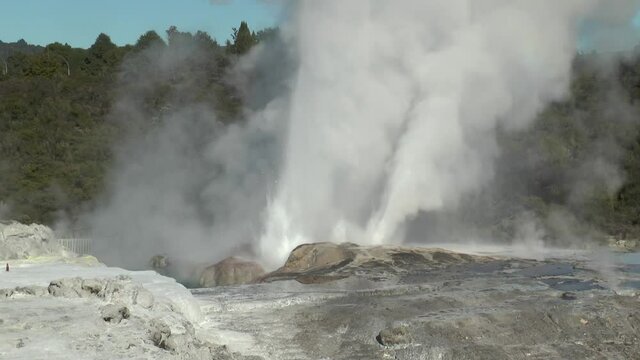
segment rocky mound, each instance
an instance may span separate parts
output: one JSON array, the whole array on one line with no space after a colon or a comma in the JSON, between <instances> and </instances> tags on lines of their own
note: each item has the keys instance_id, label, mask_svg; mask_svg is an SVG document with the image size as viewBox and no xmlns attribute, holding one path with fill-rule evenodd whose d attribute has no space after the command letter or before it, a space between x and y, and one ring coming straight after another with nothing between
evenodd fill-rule
<instances>
[{"instance_id":1,"label":"rocky mound","mask_svg":"<svg viewBox=\"0 0 640 360\"><path fill-rule=\"evenodd\" d=\"M351 243L339 244L325 242L300 245L292 251L284 265L275 271L266 274L261 264L232 256L202 270L199 277L199 286L204 288L294 279L301 283L322 283L357 275L362 275L374 279L391 275L405 273L409 271L436 269L452 265L468 263L483 263L493 258L469 255L441 249L414 248L387 246L366 247ZM155 271L163 271L167 263L166 257L158 256L152 259L153 264L158 264Z\"/></svg>"},{"instance_id":2,"label":"rocky mound","mask_svg":"<svg viewBox=\"0 0 640 360\"><path fill-rule=\"evenodd\" d=\"M366 247L351 243L336 244L332 243L316 243L301 245L294 249L284 265L277 270L264 276L261 281L265 282L294 279L302 283L320 283L364 273L369 277L375 278L404 273L410 271L436 269L452 265L474 262L478 264L492 259L488 257L476 256L453 252L441 249L413 248L386 246Z\"/></svg>"},{"instance_id":3,"label":"rocky mound","mask_svg":"<svg viewBox=\"0 0 640 360\"><path fill-rule=\"evenodd\" d=\"M53 281L47 286L27 286L0 290L0 308L5 310L2 323L12 329L20 323L34 323L38 326L26 326L20 330L14 355L26 355L30 351L36 352L42 337L64 344L68 344L73 348L68 358L75 358L72 353L81 358L122 358L126 357L168 359L236 359L243 358L230 353L226 348L202 340L197 336L195 326L176 307L162 299L156 299L150 291L127 276L118 276L114 278L100 279L66 278ZM16 309L23 307L31 310L22 316L19 311L6 311L11 308ZM8 329L6 334L0 329L0 338L5 339L13 335ZM48 323L47 316L57 317L52 323Z\"/></svg>"},{"instance_id":4,"label":"rocky mound","mask_svg":"<svg viewBox=\"0 0 640 360\"><path fill-rule=\"evenodd\" d=\"M23 259L40 256L53 256L64 257L72 254L65 250L63 246L56 241L53 231L49 228L43 225L35 224L27 225L15 222L9 223L0 223L0 260Z\"/></svg>"}]
</instances>

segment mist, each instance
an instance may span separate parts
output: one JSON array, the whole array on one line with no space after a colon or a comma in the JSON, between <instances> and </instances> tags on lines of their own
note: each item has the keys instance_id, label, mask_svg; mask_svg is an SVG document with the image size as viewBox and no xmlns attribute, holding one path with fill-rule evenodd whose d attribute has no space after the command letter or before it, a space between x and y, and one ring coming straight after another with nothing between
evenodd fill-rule
<instances>
[{"instance_id":1,"label":"mist","mask_svg":"<svg viewBox=\"0 0 640 360\"><path fill-rule=\"evenodd\" d=\"M173 106L154 116L161 126L142 137L124 141L118 152L107 196L89 219L96 239L103 239L97 256L129 267L144 266L151 256L161 254L210 263L240 252L257 258L270 267L279 266L293 247L305 242L329 241L368 244L397 244L426 237L424 224L440 216L464 238L470 235L460 224L469 224L463 206L470 197L485 195L494 182L502 154L498 134L525 131L548 104L566 98L570 86L572 64L580 43L581 30L589 21L592 40L598 43L630 22L638 1L599 2L595 0L541 1L473 0L329 1L288 2L275 46L260 45L238 62L236 68L226 74L247 100L240 119L229 126L217 118L215 108L188 95L193 76L178 77ZM149 94L149 82L175 77L184 57L199 59L198 48L173 46L145 50L143 75L123 83L112 116L143 124L151 115L144 111L144 100ZM615 155L584 166L611 180L611 191L620 186L623 176L610 161ZM541 237L534 219L523 223L515 237ZM589 184L576 188L576 200ZM125 63L123 74L136 60Z\"/></svg>"},{"instance_id":2,"label":"mist","mask_svg":"<svg viewBox=\"0 0 640 360\"><path fill-rule=\"evenodd\" d=\"M277 107L277 102L270 105L258 114L252 115L252 120L233 123L220 118L207 94L198 94L196 83L205 77L198 69L217 66L214 59L208 59L202 45L189 36L179 36L167 46L156 44L137 53L124 61L119 81L119 94L110 116L111 121L118 121L126 130L116 149L115 164L109 177L108 192L96 210L88 216L93 238L97 239L95 253L108 263L131 268L147 268L152 255L167 255L172 263L208 264L232 254L242 253L251 256L251 242L261 231L260 215L266 203L268 190L277 168L275 151L281 129L269 109ZM152 110L149 100L164 101L158 112ZM169 91L161 85L171 83Z\"/></svg>"},{"instance_id":3,"label":"mist","mask_svg":"<svg viewBox=\"0 0 640 360\"><path fill-rule=\"evenodd\" d=\"M631 2L616 2L620 7L602 12L601 4L594 1L537 2L513 1L458 1L352 2L348 3L330 2L299 2L293 20L286 27L298 52L300 64L293 93L285 163L276 195L270 205L261 246L263 256L281 259L296 243L322 240L359 242L367 244L400 243L406 239L407 224L421 214L439 212L457 213L462 199L481 190L494 180L496 159L501 155L496 136L498 127L508 132L525 129L545 106L566 96L581 26L587 19L602 24L602 29L627 23Z\"/></svg>"}]
</instances>

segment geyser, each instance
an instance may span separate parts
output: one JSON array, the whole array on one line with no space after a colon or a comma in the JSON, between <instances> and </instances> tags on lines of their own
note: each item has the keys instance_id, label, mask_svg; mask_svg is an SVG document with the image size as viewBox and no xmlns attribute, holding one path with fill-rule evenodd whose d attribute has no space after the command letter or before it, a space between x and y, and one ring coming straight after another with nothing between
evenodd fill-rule
<instances>
[{"instance_id":1,"label":"geyser","mask_svg":"<svg viewBox=\"0 0 640 360\"><path fill-rule=\"evenodd\" d=\"M292 18L282 29L291 46L297 49L299 67L292 90L285 161L275 194L266 213L265 231L260 241L261 255L277 263L297 244L308 241L354 241L367 244L402 242L405 223L420 211L455 210L463 196L477 190L492 180L494 160L498 154L496 131L498 127L508 130L525 128L548 102L561 99L565 95L570 79L571 62L576 52L580 24L596 12L601 19L614 22L634 12L620 13L636 2L618 1L613 11L603 12L598 1L424 0L388 1L307 1L296 3Z\"/></svg>"},{"instance_id":2,"label":"geyser","mask_svg":"<svg viewBox=\"0 0 640 360\"><path fill-rule=\"evenodd\" d=\"M566 95L581 26L589 18L609 25L626 24L634 14L635 0L606 1L588 0L405 0L399 1L327 0L286 2L288 18L281 24L279 46L260 46L241 60L235 75L244 82L255 77L243 75L276 60L280 66L284 52L293 68L269 72L269 80L252 87L259 101L248 101L247 120L235 125L210 128L214 112L189 98L191 78L183 73L179 78L180 92L178 104L161 115L162 126L134 145L124 148L111 182L113 194L91 219L96 238L113 238L98 255L110 263L139 267L157 253L212 264L232 254L242 244L250 242L265 265L276 268L297 244L316 241L356 242L368 245L403 242L406 223L422 211L456 211L462 199L492 182L494 162L499 153L495 132L524 129L545 105ZM155 79L174 79L185 58L206 62L190 44L143 51L145 73L129 85L115 108L116 116L134 119L145 116L144 104Z\"/></svg>"}]
</instances>

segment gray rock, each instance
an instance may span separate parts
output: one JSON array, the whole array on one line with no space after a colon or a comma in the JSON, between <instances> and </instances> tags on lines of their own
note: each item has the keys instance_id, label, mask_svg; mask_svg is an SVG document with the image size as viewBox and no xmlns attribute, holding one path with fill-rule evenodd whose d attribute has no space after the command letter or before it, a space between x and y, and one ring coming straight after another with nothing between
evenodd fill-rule
<instances>
[{"instance_id":1,"label":"gray rock","mask_svg":"<svg viewBox=\"0 0 640 360\"><path fill-rule=\"evenodd\" d=\"M27 286L25 287L17 287L15 290L16 293L24 295L35 296L43 296L48 294L48 289L44 287L40 286Z\"/></svg>"},{"instance_id":2,"label":"gray rock","mask_svg":"<svg viewBox=\"0 0 640 360\"><path fill-rule=\"evenodd\" d=\"M47 288L39 286L27 286L25 287L17 287L13 289L0 289L0 298L11 298L19 296L43 296L48 294Z\"/></svg>"},{"instance_id":3,"label":"gray rock","mask_svg":"<svg viewBox=\"0 0 640 360\"><path fill-rule=\"evenodd\" d=\"M158 347L163 349L167 349L167 340L171 334L171 330L169 326L165 322L155 319L150 324L150 337L154 344Z\"/></svg>"},{"instance_id":4,"label":"gray rock","mask_svg":"<svg viewBox=\"0 0 640 360\"><path fill-rule=\"evenodd\" d=\"M209 353L209 345L200 341L196 335L194 325L182 318L174 315L153 319L149 324L149 332L151 340L158 347L176 353L188 353L190 354L202 351Z\"/></svg>"},{"instance_id":5,"label":"gray rock","mask_svg":"<svg viewBox=\"0 0 640 360\"><path fill-rule=\"evenodd\" d=\"M74 255L65 249L56 241L53 231L49 228L43 225L33 224L27 225L16 222L12 222L8 224L0 223L0 259L25 259L34 256L55 256L66 257Z\"/></svg>"},{"instance_id":6,"label":"gray rock","mask_svg":"<svg viewBox=\"0 0 640 360\"><path fill-rule=\"evenodd\" d=\"M178 351L187 347L188 347L189 343L191 339L185 334L170 334L167 338L164 344L164 349L171 351Z\"/></svg>"},{"instance_id":7,"label":"gray rock","mask_svg":"<svg viewBox=\"0 0 640 360\"><path fill-rule=\"evenodd\" d=\"M130 311L126 306L113 304L107 304L101 308L101 315L104 321L114 323L120 323L124 319L128 319L130 316Z\"/></svg>"},{"instance_id":8,"label":"gray rock","mask_svg":"<svg viewBox=\"0 0 640 360\"><path fill-rule=\"evenodd\" d=\"M114 303L135 304L139 292L145 290L142 286L132 281L131 277L125 276L119 276L114 279L104 280L104 284L102 290L96 295L106 301ZM144 303L143 297L146 295L142 295L141 300Z\"/></svg>"},{"instance_id":9,"label":"gray rock","mask_svg":"<svg viewBox=\"0 0 640 360\"><path fill-rule=\"evenodd\" d=\"M87 291L82 289L82 285L83 279L79 278L70 278L55 280L51 282L48 288L48 293L55 297L61 297L72 298L87 297L90 293Z\"/></svg>"},{"instance_id":10,"label":"gray rock","mask_svg":"<svg viewBox=\"0 0 640 360\"><path fill-rule=\"evenodd\" d=\"M136 286L125 281L115 279L111 279L106 281L102 290L97 296L106 300L106 301L117 302L132 303L134 294L132 289L129 287Z\"/></svg>"},{"instance_id":11,"label":"gray rock","mask_svg":"<svg viewBox=\"0 0 640 360\"><path fill-rule=\"evenodd\" d=\"M403 345L411 343L412 341L411 335L408 328L405 326L398 326L384 329L380 332L376 338L378 343L384 346L392 346Z\"/></svg>"},{"instance_id":12,"label":"gray rock","mask_svg":"<svg viewBox=\"0 0 640 360\"><path fill-rule=\"evenodd\" d=\"M149 310L154 305L154 298L152 294L138 283L133 282L131 278L127 276L118 276L113 279L90 279L70 278L52 281L47 289L48 293L56 297L81 298L92 297L96 297L107 302L114 303L124 304L128 306L133 305L138 305ZM31 293L37 294L38 290L36 288L27 290Z\"/></svg>"},{"instance_id":13,"label":"gray rock","mask_svg":"<svg viewBox=\"0 0 640 360\"><path fill-rule=\"evenodd\" d=\"M154 303L154 298L151 292L143 288L139 288L135 295L134 301L133 303L142 307L148 309L152 307Z\"/></svg>"},{"instance_id":14,"label":"gray rock","mask_svg":"<svg viewBox=\"0 0 640 360\"><path fill-rule=\"evenodd\" d=\"M81 288L86 291L87 291L92 294L97 295L103 290L104 285L104 281L103 281L96 279L86 279L82 281Z\"/></svg>"}]
</instances>

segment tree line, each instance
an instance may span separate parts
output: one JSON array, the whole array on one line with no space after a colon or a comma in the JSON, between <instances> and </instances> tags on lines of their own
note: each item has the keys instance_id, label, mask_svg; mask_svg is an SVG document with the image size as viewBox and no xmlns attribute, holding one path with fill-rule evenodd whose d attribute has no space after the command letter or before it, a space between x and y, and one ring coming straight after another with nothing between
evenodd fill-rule
<instances>
[{"instance_id":1,"label":"tree line","mask_svg":"<svg viewBox=\"0 0 640 360\"><path fill-rule=\"evenodd\" d=\"M23 41L16 43L0 43L0 53L8 71L0 73L0 211L0 217L28 223L33 222L51 224L61 217L76 217L93 206L97 198L105 188L105 176L114 158L114 145L132 126L110 118L118 90L129 75L135 78L136 66L143 67L147 65L140 53L154 47L159 49L184 46L196 47L199 55L184 59L183 69L197 74L182 74L200 80L194 87L201 100L210 103L218 118L228 122L238 118L242 105L239 93L225 78L225 74L241 56L273 33L273 28L253 33L245 21L232 30L231 39L222 45L202 30L195 33L181 32L175 27L168 28L165 39L154 31L145 32L134 45L116 46L107 34L100 34L88 49L76 48L56 42L43 47L30 46ZM167 106L165 97L173 85L171 78L163 83L154 83L154 90L146 101L150 113L158 111ZM127 70L122 70L122 64L127 62Z\"/></svg>"},{"instance_id":2,"label":"tree line","mask_svg":"<svg viewBox=\"0 0 640 360\"><path fill-rule=\"evenodd\" d=\"M41 47L0 43L0 52L7 71L0 72L0 204L6 213L0 216L25 222L54 223L61 215L74 217L91 208L106 186L105 177L114 159L114 144L133 127L111 119L114 103L123 78L131 78L131 86L147 64L138 54L151 48L196 46L199 56L182 59L184 66L174 75L197 79L187 97L211 105L221 122L241 121L245 98L227 79L227 72L255 45L273 38L277 29L252 32L243 21L238 28L232 29L231 39L221 45L204 31L188 33L171 26L163 37L153 31L143 34L134 45L116 46L106 34L100 34L89 49L74 48L66 44L56 43ZM561 236L562 226L553 223L553 214L563 214L587 234L593 232L621 237L636 237L640 235L640 141L637 112L640 99L640 55L636 51L612 62L607 71L595 64L602 63L602 54L580 54L575 57L570 93L566 99L549 104L539 115L531 128L515 132L498 130L502 154L498 162L494 184L481 195L468 200L463 210L474 214L473 221L491 229L496 237L513 235L513 225L508 221L515 213L529 212L546 222L550 237ZM167 94L175 92L178 81L162 78L155 81L143 104L151 118L168 106Z\"/></svg>"}]
</instances>

